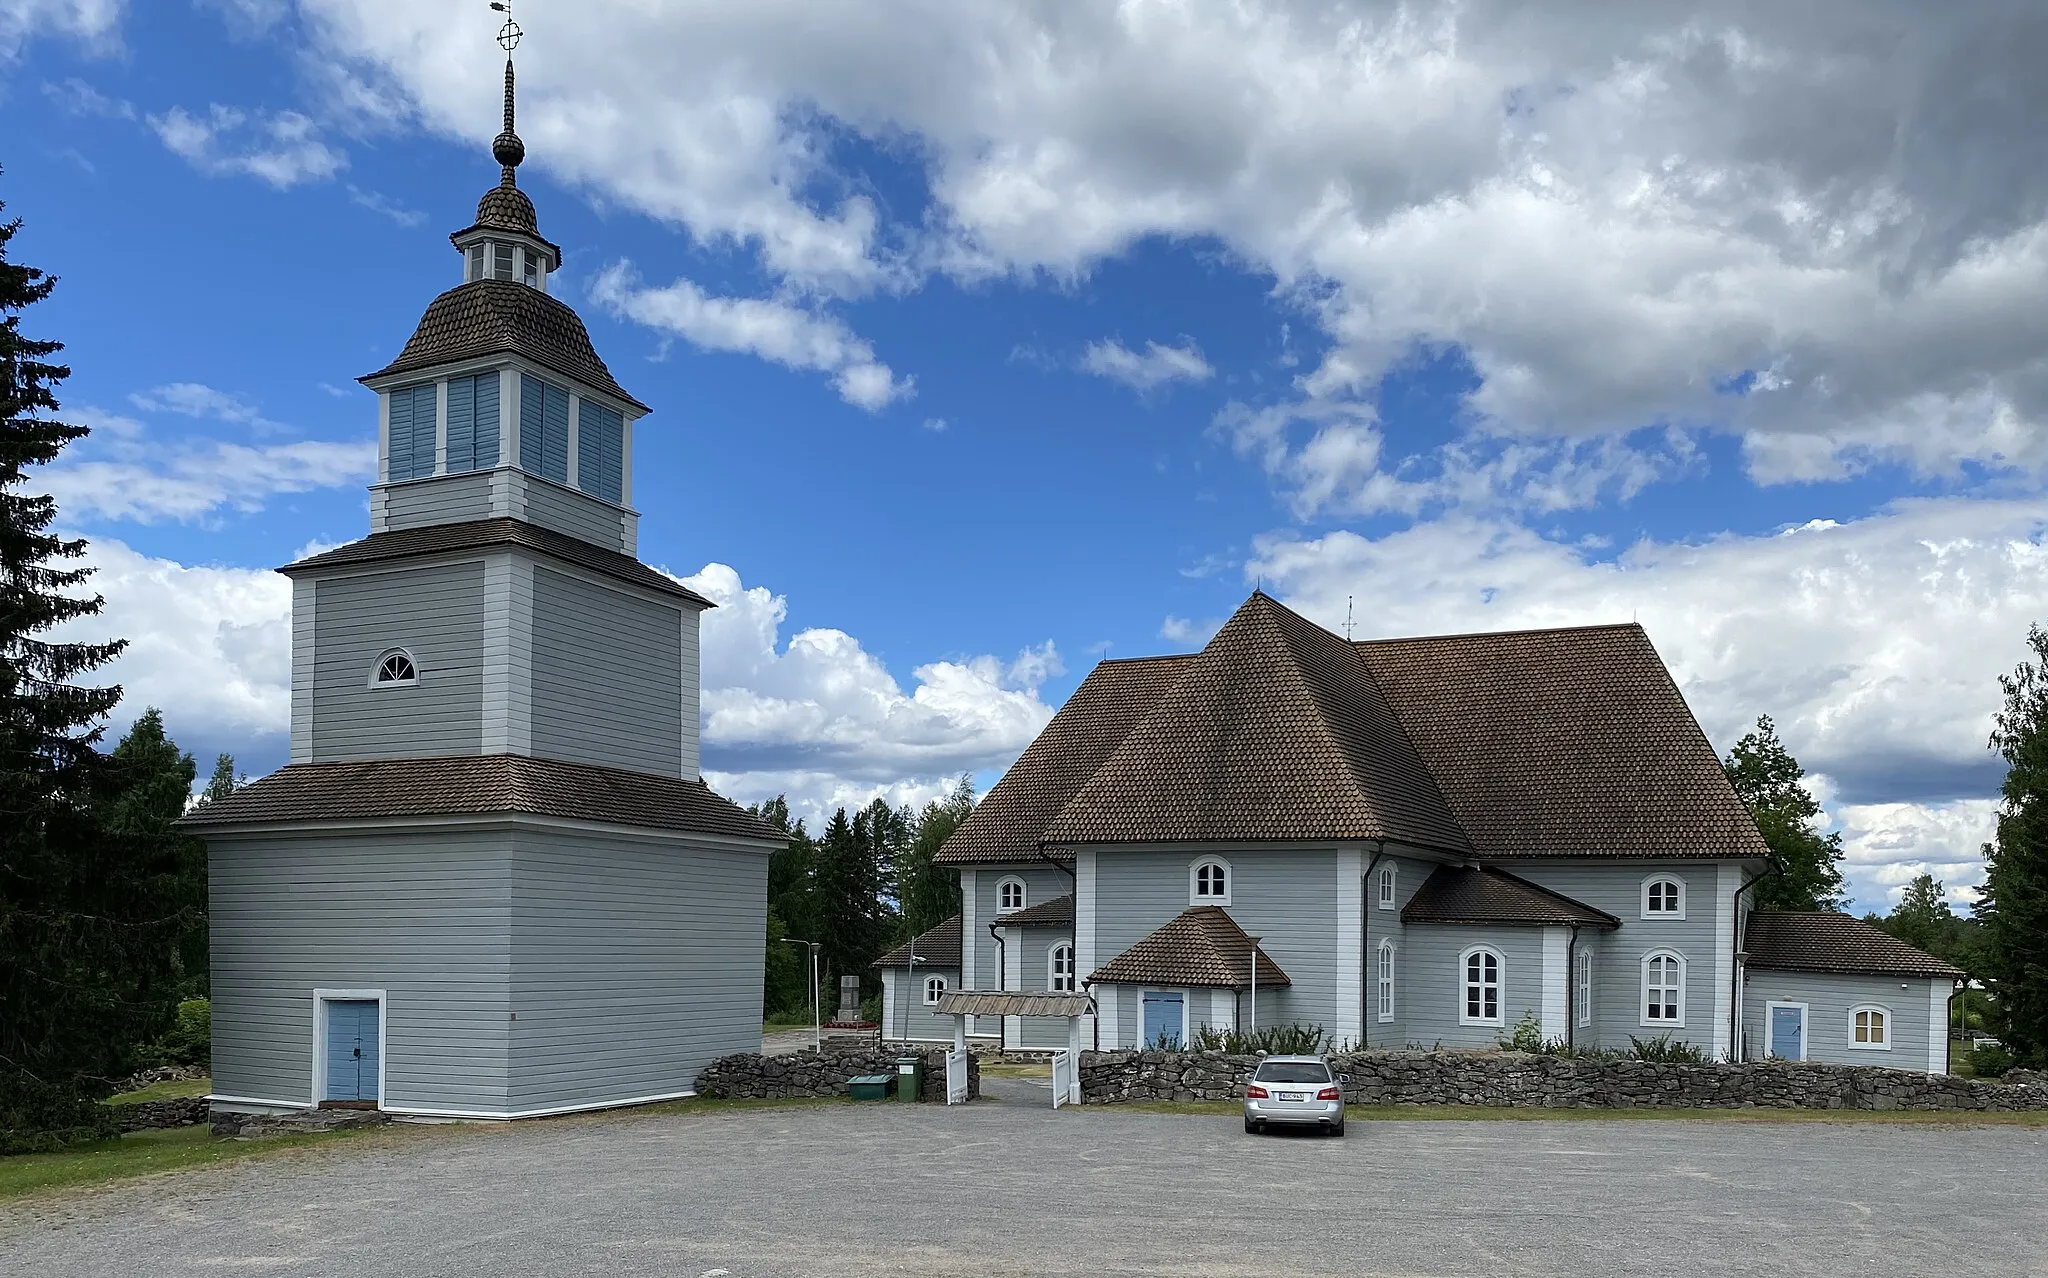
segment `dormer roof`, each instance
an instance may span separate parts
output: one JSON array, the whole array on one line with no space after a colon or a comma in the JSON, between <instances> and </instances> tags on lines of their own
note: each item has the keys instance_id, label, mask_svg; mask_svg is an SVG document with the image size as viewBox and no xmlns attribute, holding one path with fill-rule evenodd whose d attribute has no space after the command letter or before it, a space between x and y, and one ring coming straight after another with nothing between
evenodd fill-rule
<instances>
[{"instance_id":1,"label":"dormer roof","mask_svg":"<svg viewBox=\"0 0 2048 1278\"><path fill-rule=\"evenodd\" d=\"M649 408L619 386L596 351L581 319L571 308L541 290L511 281L484 279L460 285L433 299L401 354L388 365L359 379L365 382L476 358L512 353L645 412Z\"/></svg>"}]
</instances>

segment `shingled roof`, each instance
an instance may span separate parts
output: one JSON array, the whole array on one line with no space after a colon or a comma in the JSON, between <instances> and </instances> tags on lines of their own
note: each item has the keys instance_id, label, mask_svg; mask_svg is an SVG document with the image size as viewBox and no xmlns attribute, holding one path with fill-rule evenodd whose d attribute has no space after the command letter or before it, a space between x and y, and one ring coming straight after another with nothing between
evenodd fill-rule
<instances>
[{"instance_id":1,"label":"shingled roof","mask_svg":"<svg viewBox=\"0 0 2048 1278\"><path fill-rule=\"evenodd\" d=\"M910 955L915 952L919 958L918 966L958 968L962 965L962 916L956 915L878 958L871 966L879 968L910 967Z\"/></svg>"},{"instance_id":2,"label":"shingled roof","mask_svg":"<svg viewBox=\"0 0 2048 1278\"><path fill-rule=\"evenodd\" d=\"M1749 915L1742 943L1746 966L1751 968L1907 976L1962 978L1961 970L1900 940L1862 920L1838 912L1790 912L1758 910Z\"/></svg>"},{"instance_id":3,"label":"shingled roof","mask_svg":"<svg viewBox=\"0 0 2048 1278\"><path fill-rule=\"evenodd\" d=\"M716 793L701 781L523 756L504 754L398 758L290 765L187 813L181 824L202 828L252 824L319 823L365 819L518 813L782 843L789 837Z\"/></svg>"},{"instance_id":4,"label":"shingled roof","mask_svg":"<svg viewBox=\"0 0 2048 1278\"><path fill-rule=\"evenodd\" d=\"M1064 706L948 840L936 859L943 864L1035 860L1046 827L1178 676L1192 656L1170 656L1100 662L1069 697Z\"/></svg>"},{"instance_id":5,"label":"shingled roof","mask_svg":"<svg viewBox=\"0 0 2048 1278\"><path fill-rule=\"evenodd\" d=\"M1675 683L1640 625L1617 625L1374 641L1357 645L1477 851L1485 856L1765 857L1769 851Z\"/></svg>"},{"instance_id":6,"label":"shingled roof","mask_svg":"<svg viewBox=\"0 0 2048 1278\"><path fill-rule=\"evenodd\" d=\"M1400 913L1403 923L1481 924L1513 924L1590 927L1609 930L1620 926L1620 920L1611 914L1497 869L1442 865L1434 870Z\"/></svg>"},{"instance_id":7,"label":"shingled roof","mask_svg":"<svg viewBox=\"0 0 2048 1278\"><path fill-rule=\"evenodd\" d=\"M365 382L462 360L514 353L647 412L647 407L619 386L593 346L583 322L573 309L540 289L512 281L488 279L461 284L432 300L409 341L394 362L359 379Z\"/></svg>"},{"instance_id":8,"label":"shingled roof","mask_svg":"<svg viewBox=\"0 0 2048 1278\"><path fill-rule=\"evenodd\" d=\"M279 568L286 576L317 568L510 545L530 550L643 588L688 601L699 608L715 608L716 604L631 556L546 528L509 517L459 523L426 525L382 532Z\"/></svg>"},{"instance_id":9,"label":"shingled roof","mask_svg":"<svg viewBox=\"0 0 2048 1278\"><path fill-rule=\"evenodd\" d=\"M1457 851L1467 851L1466 839L1355 647L1262 594L1256 594L1223 626L1045 829L1043 839L1054 844L1154 841L1392 840Z\"/></svg>"},{"instance_id":10,"label":"shingled roof","mask_svg":"<svg viewBox=\"0 0 2048 1278\"><path fill-rule=\"evenodd\" d=\"M999 914L992 921L993 925L1008 927L1036 926L1041 927L1067 927L1075 922L1075 905L1074 894L1070 892L1028 908Z\"/></svg>"},{"instance_id":11,"label":"shingled roof","mask_svg":"<svg viewBox=\"0 0 2048 1278\"><path fill-rule=\"evenodd\" d=\"M1389 840L1485 860L1539 857L1763 858L1769 852L1666 668L1640 627L1632 624L1348 643L1256 593L1199 654L1100 664L939 854L949 864L1020 860L1082 844Z\"/></svg>"},{"instance_id":12,"label":"shingled roof","mask_svg":"<svg viewBox=\"0 0 2048 1278\"><path fill-rule=\"evenodd\" d=\"M1087 978L1089 983L1166 984L1197 987L1247 988L1250 984L1252 948L1250 938L1222 906L1199 906L1186 910L1102 966ZM1261 949L1257 956L1257 984L1262 987L1290 986L1290 977Z\"/></svg>"}]
</instances>

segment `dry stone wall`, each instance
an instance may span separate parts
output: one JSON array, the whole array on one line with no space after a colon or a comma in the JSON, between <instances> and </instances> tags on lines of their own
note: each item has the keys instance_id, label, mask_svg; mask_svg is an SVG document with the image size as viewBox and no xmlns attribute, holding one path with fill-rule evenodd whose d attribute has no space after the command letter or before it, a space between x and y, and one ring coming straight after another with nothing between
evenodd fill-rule
<instances>
[{"instance_id":1,"label":"dry stone wall","mask_svg":"<svg viewBox=\"0 0 2048 1278\"><path fill-rule=\"evenodd\" d=\"M716 1059L698 1075L696 1090L701 1097L719 1099L753 1098L766 1099L847 1096L849 1079L859 1075L896 1074L899 1051L870 1050L865 1052L828 1051L822 1054L812 1051L781 1055L737 1054ZM921 1051L926 1063L920 1100L941 1103L945 1101L945 1048ZM968 1058L968 1092L970 1100L980 1096L980 1063L971 1053Z\"/></svg>"},{"instance_id":2,"label":"dry stone wall","mask_svg":"<svg viewBox=\"0 0 2048 1278\"><path fill-rule=\"evenodd\" d=\"M118 1106L124 1132L188 1126L208 1122L210 1117L210 1102L203 1097L187 1097L135 1103Z\"/></svg>"},{"instance_id":3,"label":"dry stone wall","mask_svg":"<svg viewBox=\"0 0 2048 1278\"><path fill-rule=\"evenodd\" d=\"M1671 1064L1629 1060L1611 1061L1513 1053L1372 1051L1331 1058L1335 1071L1349 1076L1344 1093L1349 1104L1583 1108L1747 1108L1976 1111L2048 1110L2048 1086L2007 1083L1869 1067L1779 1061L1723 1064ZM1080 1073L1084 1104L1237 1099L1258 1062L1258 1057L1206 1052L1083 1052Z\"/></svg>"}]
</instances>

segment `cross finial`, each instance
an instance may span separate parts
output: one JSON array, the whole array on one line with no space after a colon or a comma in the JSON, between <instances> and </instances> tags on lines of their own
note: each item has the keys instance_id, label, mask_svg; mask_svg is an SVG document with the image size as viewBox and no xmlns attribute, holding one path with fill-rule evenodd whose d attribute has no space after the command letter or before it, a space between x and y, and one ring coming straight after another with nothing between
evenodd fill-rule
<instances>
[{"instance_id":1,"label":"cross finial","mask_svg":"<svg viewBox=\"0 0 2048 1278\"><path fill-rule=\"evenodd\" d=\"M493 143L492 154L502 167L501 186L516 187L515 169L524 159L525 149L515 130L515 74L512 55L524 33L512 17L511 0L491 0L490 8L506 16L498 35L498 43L506 52L503 129Z\"/></svg>"}]
</instances>

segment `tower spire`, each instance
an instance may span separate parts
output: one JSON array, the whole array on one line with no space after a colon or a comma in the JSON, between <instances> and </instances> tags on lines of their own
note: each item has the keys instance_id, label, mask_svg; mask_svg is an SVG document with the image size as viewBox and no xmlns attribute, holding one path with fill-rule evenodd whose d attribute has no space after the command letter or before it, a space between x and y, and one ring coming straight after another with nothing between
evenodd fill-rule
<instances>
[{"instance_id":1,"label":"tower spire","mask_svg":"<svg viewBox=\"0 0 2048 1278\"><path fill-rule=\"evenodd\" d=\"M513 54L524 33L512 17L511 0L492 0L491 8L506 15L498 35L498 42L506 53L503 118L503 130L493 142L492 155L501 165L501 187L517 188L515 168L524 160L525 148L516 132L515 115L516 80Z\"/></svg>"}]
</instances>

